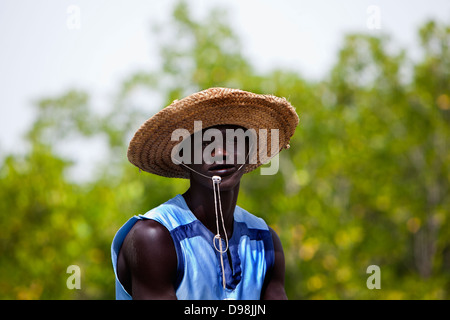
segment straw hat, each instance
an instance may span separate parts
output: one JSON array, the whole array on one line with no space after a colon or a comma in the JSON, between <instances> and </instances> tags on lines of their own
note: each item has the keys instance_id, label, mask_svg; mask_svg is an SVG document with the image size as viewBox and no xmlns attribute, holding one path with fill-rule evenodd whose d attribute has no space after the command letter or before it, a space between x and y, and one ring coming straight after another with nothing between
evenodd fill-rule
<instances>
[{"instance_id":1,"label":"straw hat","mask_svg":"<svg viewBox=\"0 0 450 320\"><path fill-rule=\"evenodd\" d=\"M180 166L172 161L171 155L172 149L181 141L171 141L172 132L177 129L187 129L190 134L194 134L194 121L202 121L202 129L218 125L236 125L255 130L258 137L259 147L263 146L267 148L267 155L255 159L256 163L245 165L244 173L250 172L268 161L280 151L285 148L289 148L289 141L294 133L299 120L295 110L286 99L270 95L261 95L236 89L222 88L211 88L193 94L180 100L176 100L171 104L157 113L146 121L135 134L130 143L127 155L130 162L142 170L151 173L166 177L189 178L189 173ZM279 129L279 143L277 150L271 151L271 129ZM267 129L267 141L259 141L259 129Z\"/></svg>"}]
</instances>

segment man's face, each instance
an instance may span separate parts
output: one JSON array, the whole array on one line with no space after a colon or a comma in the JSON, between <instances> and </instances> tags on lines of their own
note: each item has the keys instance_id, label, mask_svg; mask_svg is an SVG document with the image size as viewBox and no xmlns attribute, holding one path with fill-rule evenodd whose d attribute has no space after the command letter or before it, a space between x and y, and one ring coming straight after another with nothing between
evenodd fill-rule
<instances>
[{"instance_id":1,"label":"man's face","mask_svg":"<svg viewBox=\"0 0 450 320\"><path fill-rule=\"evenodd\" d=\"M194 143L195 138L191 139L191 164L186 164L193 170L209 177L218 176L222 178L220 185L220 190L225 190L233 188L239 183L244 171L246 163L248 163L249 143L249 138L244 138L240 139L235 137L247 129L234 125L221 125L207 128L202 131L202 138L201 145ZM212 188L212 180L190 171L190 175L191 179L207 187ZM201 163L196 163L194 155L197 151L197 158L200 154L196 148L201 147ZM219 142L217 139L223 139Z\"/></svg>"}]
</instances>

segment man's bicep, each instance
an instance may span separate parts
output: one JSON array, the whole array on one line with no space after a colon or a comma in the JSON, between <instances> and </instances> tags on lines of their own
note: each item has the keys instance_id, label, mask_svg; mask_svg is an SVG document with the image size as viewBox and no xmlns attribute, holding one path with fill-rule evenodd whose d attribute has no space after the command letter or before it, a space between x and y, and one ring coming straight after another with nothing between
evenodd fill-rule
<instances>
[{"instance_id":1,"label":"man's bicep","mask_svg":"<svg viewBox=\"0 0 450 320\"><path fill-rule=\"evenodd\" d=\"M262 299L267 300L275 299L276 300L286 300L287 298L284 287L285 269L285 263L284 254L281 242L278 236L274 230L271 227L270 229L272 236L274 247L274 265L272 269L268 275L268 279L266 279L264 288L262 296Z\"/></svg>"},{"instance_id":2,"label":"man's bicep","mask_svg":"<svg viewBox=\"0 0 450 320\"><path fill-rule=\"evenodd\" d=\"M173 285L176 274L177 259L173 241L168 230L163 226L157 222L152 220L142 220L137 223L130 232L129 242L127 244L127 263L129 267L131 275L131 290L133 299L176 299L175 290Z\"/></svg>"}]
</instances>

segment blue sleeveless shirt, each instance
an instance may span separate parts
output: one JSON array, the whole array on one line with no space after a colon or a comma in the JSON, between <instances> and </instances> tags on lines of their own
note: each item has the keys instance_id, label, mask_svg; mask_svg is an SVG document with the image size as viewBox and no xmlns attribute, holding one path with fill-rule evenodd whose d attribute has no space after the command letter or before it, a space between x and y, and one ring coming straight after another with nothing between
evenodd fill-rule
<instances>
[{"instance_id":1,"label":"blue sleeveless shirt","mask_svg":"<svg viewBox=\"0 0 450 320\"><path fill-rule=\"evenodd\" d=\"M119 281L117 271L117 260L119 251L126 236L137 221L143 219L151 219L158 222L168 229L174 242L177 258L177 277L175 285L177 299L208 300L226 299L249 300L259 300L266 273L273 267L274 259L274 253L272 237L268 227L264 220L253 215L236 205L234 216L234 227L232 236L229 240L229 251L231 258L231 268L227 253L223 254L226 285L224 290L222 280L222 270L220 262L220 253L215 250L213 244L213 233L204 226L189 209L182 195L178 195L143 215L135 216L128 220L119 230L115 236L111 247L112 261L116 279L116 300L128 300L132 298Z\"/></svg>"}]
</instances>

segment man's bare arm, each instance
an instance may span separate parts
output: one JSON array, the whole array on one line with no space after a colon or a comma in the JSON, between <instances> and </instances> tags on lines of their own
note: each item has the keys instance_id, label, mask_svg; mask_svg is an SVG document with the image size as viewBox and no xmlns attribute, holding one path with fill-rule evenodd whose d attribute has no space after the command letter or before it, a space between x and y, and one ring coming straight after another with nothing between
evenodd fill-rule
<instances>
[{"instance_id":1,"label":"man's bare arm","mask_svg":"<svg viewBox=\"0 0 450 320\"><path fill-rule=\"evenodd\" d=\"M269 228L272 235L274 250L275 259L273 268L269 272L266 277L265 282L261 296L262 300L287 300L287 298L284 287L285 269L285 262L283 250L281 242L278 236L275 231L271 228Z\"/></svg>"},{"instance_id":2,"label":"man's bare arm","mask_svg":"<svg viewBox=\"0 0 450 320\"><path fill-rule=\"evenodd\" d=\"M153 220L141 220L134 225L125 239L119 255L123 253L123 260L126 264L125 268L128 274L128 289L133 299L162 299L166 300L177 299L173 285L176 276L177 264L177 260L176 253L173 241L168 230L159 223ZM121 273L119 269L119 278Z\"/></svg>"}]
</instances>

